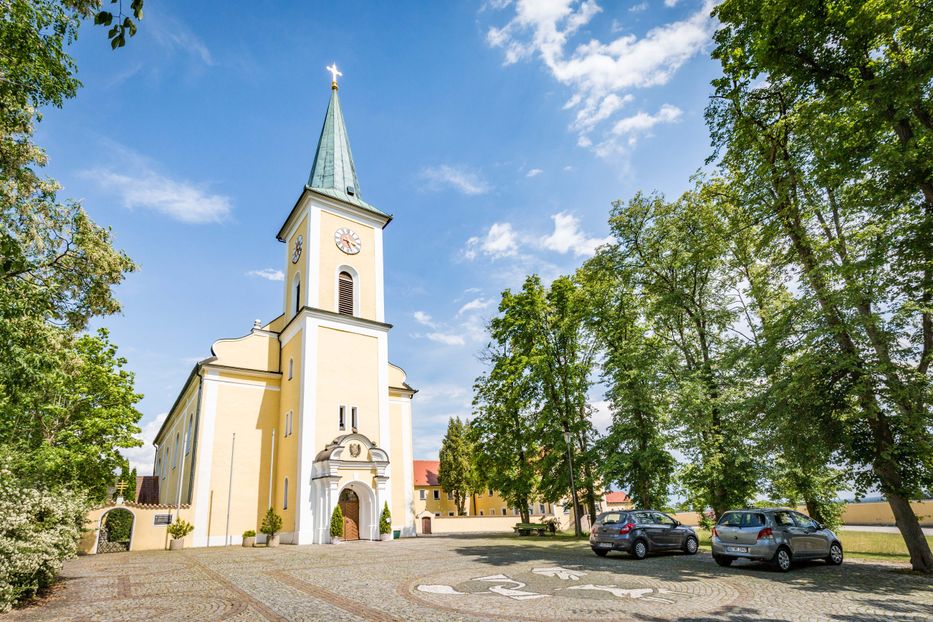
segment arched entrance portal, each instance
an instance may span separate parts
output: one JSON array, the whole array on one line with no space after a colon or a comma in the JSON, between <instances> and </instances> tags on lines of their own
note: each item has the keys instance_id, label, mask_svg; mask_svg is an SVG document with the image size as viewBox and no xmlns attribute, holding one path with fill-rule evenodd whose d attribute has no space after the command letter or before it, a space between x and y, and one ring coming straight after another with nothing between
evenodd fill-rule
<instances>
[{"instance_id":1,"label":"arched entrance portal","mask_svg":"<svg viewBox=\"0 0 933 622\"><path fill-rule=\"evenodd\" d=\"M101 517L98 539L97 553L108 553L129 551L132 537L135 516L128 510L119 508L109 511Z\"/></svg>"},{"instance_id":2,"label":"arched entrance portal","mask_svg":"<svg viewBox=\"0 0 933 622\"><path fill-rule=\"evenodd\" d=\"M344 519L344 540L360 540L359 528L360 522L360 503L359 498L355 492L349 488L345 488L340 494L339 503Z\"/></svg>"}]
</instances>

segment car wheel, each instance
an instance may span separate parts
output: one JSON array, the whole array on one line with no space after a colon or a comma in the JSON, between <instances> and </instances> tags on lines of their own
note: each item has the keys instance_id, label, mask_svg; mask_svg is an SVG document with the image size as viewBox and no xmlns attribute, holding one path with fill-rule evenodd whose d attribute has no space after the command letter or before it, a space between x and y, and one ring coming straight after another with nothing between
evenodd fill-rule
<instances>
[{"instance_id":1,"label":"car wheel","mask_svg":"<svg viewBox=\"0 0 933 622\"><path fill-rule=\"evenodd\" d=\"M826 558L826 562L831 565L841 565L843 562L843 552L841 544L838 542L833 542L830 548L830 555Z\"/></svg>"},{"instance_id":2,"label":"car wheel","mask_svg":"<svg viewBox=\"0 0 933 622\"><path fill-rule=\"evenodd\" d=\"M734 558L727 556L718 555L714 555L714 560L719 566L726 567L730 566L734 560Z\"/></svg>"},{"instance_id":3,"label":"car wheel","mask_svg":"<svg viewBox=\"0 0 933 622\"><path fill-rule=\"evenodd\" d=\"M647 558L648 550L647 545L644 540L637 540L632 546L631 553L634 558L641 560Z\"/></svg>"},{"instance_id":4,"label":"car wheel","mask_svg":"<svg viewBox=\"0 0 933 622\"><path fill-rule=\"evenodd\" d=\"M698 546L698 541L694 536L689 536L685 541L683 546L683 550L686 554L693 555L697 553L699 545Z\"/></svg>"},{"instance_id":5,"label":"car wheel","mask_svg":"<svg viewBox=\"0 0 933 622\"><path fill-rule=\"evenodd\" d=\"M790 550L782 546L776 552L772 560L772 562L776 569L782 572L787 572L791 569L792 563L792 556Z\"/></svg>"},{"instance_id":6,"label":"car wheel","mask_svg":"<svg viewBox=\"0 0 933 622\"><path fill-rule=\"evenodd\" d=\"M609 551L604 549L594 549L596 548L592 549L595 554L600 557L606 557Z\"/></svg>"}]
</instances>

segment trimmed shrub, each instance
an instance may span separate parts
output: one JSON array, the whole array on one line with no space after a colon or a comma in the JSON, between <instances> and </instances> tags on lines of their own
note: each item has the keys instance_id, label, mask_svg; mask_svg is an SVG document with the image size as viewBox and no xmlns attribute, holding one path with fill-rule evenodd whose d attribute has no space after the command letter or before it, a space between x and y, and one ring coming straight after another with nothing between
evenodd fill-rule
<instances>
[{"instance_id":1,"label":"trimmed shrub","mask_svg":"<svg viewBox=\"0 0 933 622\"><path fill-rule=\"evenodd\" d=\"M88 503L83 495L66 490L51 492L28 487L19 483L4 462L0 460L0 613L9 610L16 602L32 596L38 591L51 585L61 568L63 561L76 555L78 541L81 535Z\"/></svg>"},{"instance_id":2,"label":"trimmed shrub","mask_svg":"<svg viewBox=\"0 0 933 622\"><path fill-rule=\"evenodd\" d=\"M330 529L330 534L332 538L338 537L341 538L344 536L344 517L340 506L338 504L334 509L331 520Z\"/></svg>"},{"instance_id":3,"label":"trimmed shrub","mask_svg":"<svg viewBox=\"0 0 933 622\"><path fill-rule=\"evenodd\" d=\"M274 509L270 507L265 516L260 527L261 532L269 536L274 536L282 527L282 519L279 515L275 513Z\"/></svg>"},{"instance_id":4,"label":"trimmed shrub","mask_svg":"<svg viewBox=\"0 0 933 622\"><path fill-rule=\"evenodd\" d=\"M256 531L254 530L247 530L243 532L242 536L245 540L245 538L254 537L256 536Z\"/></svg>"},{"instance_id":5,"label":"trimmed shrub","mask_svg":"<svg viewBox=\"0 0 933 622\"><path fill-rule=\"evenodd\" d=\"M167 527L168 534L174 539L179 539L186 536L194 530L194 526L186 521L176 517L176 521Z\"/></svg>"},{"instance_id":6,"label":"trimmed shrub","mask_svg":"<svg viewBox=\"0 0 933 622\"><path fill-rule=\"evenodd\" d=\"M388 534L392 532L391 523L391 515L386 501L380 517L379 530L380 534Z\"/></svg>"}]
</instances>

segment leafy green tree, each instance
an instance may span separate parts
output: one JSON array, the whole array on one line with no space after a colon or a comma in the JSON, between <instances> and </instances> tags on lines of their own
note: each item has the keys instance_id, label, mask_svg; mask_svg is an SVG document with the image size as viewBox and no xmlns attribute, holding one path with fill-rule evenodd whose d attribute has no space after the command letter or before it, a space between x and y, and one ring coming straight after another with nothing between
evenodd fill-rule
<instances>
[{"instance_id":1,"label":"leafy green tree","mask_svg":"<svg viewBox=\"0 0 933 622\"><path fill-rule=\"evenodd\" d=\"M531 387L527 380L527 372L523 357L513 353L507 339L490 345L485 356L492 367L487 374L479 377L474 384L473 417L469 430L476 450L476 470L482 473L488 486L496 490L511 507L518 508L522 522L529 522L528 507L537 494L540 477L536 462L542 450L531 413Z\"/></svg>"},{"instance_id":2,"label":"leafy green tree","mask_svg":"<svg viewBox=\"0 0 933 622\"><path fill-rule=\"evenodd\" d=\"M598 338L602 354L603 383L607 386L606 396L612 410L612 420L606 435L595 443L600 456L600 472L604 485L616 485L626 490L637 507L662 508L667 506L669 490L675 470L675 460L669 450L670 428L668 401L671 382L664 372L670 357L663 341L651 333L631 284L625 281L629 275L617 271L607 252L590 259L578 272L576 278L581 283L590 307L590 328Z\"/></svg>"},{"instance_id":3,"label":"leafy green tree","mask_svg":"<svg viewBox=\"0 0 933 622\"><path fill-rule=\"evenodd\" d=\"M260 527L260 532L269 536L273 536L281 530L282 526L282 518L276 513L272 507L269 507L264 517Z\"/></svg>"},{"instance_id":4,"label":"leafy green tree","mask_svg":"<svg viewBox=\"0 0 933 622\"><path fill-rule=\"evenodd\" d=\"M142 396L133 390L134 375L125 369L126 360L118 356L106 330L102 329L95 335L83 335L60 350L51 364L32 373L34 384L26 389L7 384L5 375L0 376L0 393L5 399L0 404L0 444L14 452L14 467L23 479L41 486L63 486L86 491L93 500L103 500L114 482L114 473L127 463L118 450L140 445L138 422L142 414L135 408ZM0 364L0 374L9 371L8 365Z\"/></svg>"},{"instance_id":5,"label":"leafy green tree","mask_svg":"<svg viewBox=\"0 0 933 622\"><path fill-rule=\"evenodd\" d=\"M672 380L671 409L678 414L678 447L688 458L679 475L692 507L701 513L710 506L717 517L730 508L748 503L757 489L757 465L754 447L755 417L744 408L748 387L740 369L742 347L729 330L737 321L732 295L737 276L729 269L724 221L702 186L669 203L661 197L638 194L626 204L615 203L609 225L616 241L600 251L610 270L626 275L643 307L643 316L654 338L667 345L674 356L665 362L665 374Z\"/></svg>"},{"instance_id":6,"label":"leafy green tree","mask_svg":"<svg viewBox=\"0 0 933 622\"><path fill-rule=\"evenodd\" d=\"M391 533L392 530L391 515L387 502L385 502L380 516L379 529L379 533L383 535Z\"/></svg>"},{"instance_id":7,"label":"leafy green tree","mask_svg":"<svg viewBox=\"0 0 933 622\"><path fill-rule=\"evenodd\" d=\"M438 481L443 489L452 494L458 515L465 515L466 500L473 491L474 482L473 449L468 430L469 426L456 417L449 420L447 432L442 440L439 456L439 463Z\"/></svg>"},{"instance_id":8,"label":"leafy green tree","mask_svg":"<svg viewBox=\"0 0 933 622\"><path fill-rule=\"evenodd\" d=\"M856 415L844 423L840 455L854 471L859 489L879 488L888 499L916 569L933 573L933 556L908 501L933 487L933 447L930 364L933 359L933 131L931 120L931 22L926 4L892 1L872 3L766 2L727 0L715 9L723 27L717 32L714 56L722 62L724 77L716 82L717 97L707 113L723 165L753 220L765 224L774 244L781 246L801 276L799 297L820 313L809 340L831 345L840 372L845 375Z\"/></svg>"}]
</instances>

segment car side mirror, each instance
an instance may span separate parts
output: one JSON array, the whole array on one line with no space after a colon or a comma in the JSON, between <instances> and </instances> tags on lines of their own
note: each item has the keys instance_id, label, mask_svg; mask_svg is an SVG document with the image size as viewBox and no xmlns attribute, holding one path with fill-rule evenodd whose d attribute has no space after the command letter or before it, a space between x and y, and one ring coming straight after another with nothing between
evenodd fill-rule
<instances>
[{"instance_id":1,"label":"car side mirror","mask_svg":"<svg viewBox=\"0 0 933 622\"><path fill-rule=\"evenodd\" d=\"M680 521L674 520L674 527L682 526L681 525L682 523Z\"/></svg>"}]
</instances>

